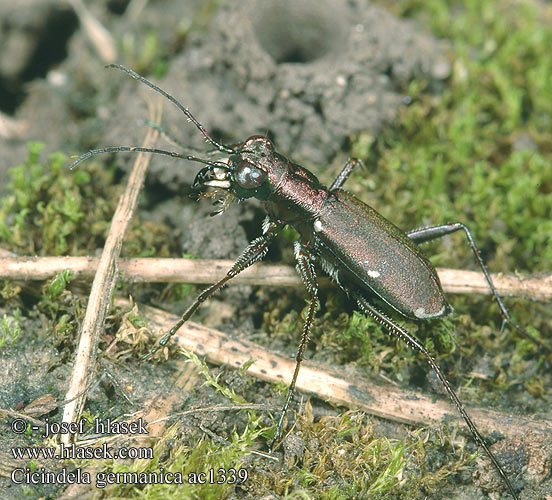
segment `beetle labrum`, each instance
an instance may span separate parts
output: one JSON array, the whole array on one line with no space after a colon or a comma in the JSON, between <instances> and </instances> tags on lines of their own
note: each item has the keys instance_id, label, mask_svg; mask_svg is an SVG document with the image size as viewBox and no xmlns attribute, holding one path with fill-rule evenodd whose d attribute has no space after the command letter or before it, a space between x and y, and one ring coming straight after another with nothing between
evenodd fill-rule
<instances>
[{"instance_id":1,"label":"beetle labrum","mask_svg":"<svg viewBox=\"0 0 552 500\"><path fill-rule=\"evenodd\" d=\"M207 160L188 154L150 148L117 146L89 151L72 163L71 169L84 160L97 154L115 152L147 152L195 161L207 165L197 173L193 188L211 188L221 199L221 213L233 199L244 200L253 197L262 201L267 212L262 235L252 241L223 278L203 291L153 350L145 358L149 357L167 343L205 300L239 273L264 257L272 240L285 225L292 225L301 237L295 244L296 266L311 299L296 357L296 366L271 446L280 436L285 415L293 396L301 362L303 358L318 301L318 286L314 262L319 262L322 268L357 304L361 311L370 316L392 334L423 355L459 411L475 440L491 461L514 499L518 499L511 482L432 356L415 337L370 303L370 297L375 294L394 311L409 319L424 320L440 318L453 310L448 303L435 270L417 245L459 231L464 231L476 259L506 322L532 341L548 349L512 320L494 286L468 228L460 222L420 229L405 234L372 208L341 188L355 166L362 161L350 159L329 188L324 187L311 172L276 152L271 141L264 136L253 136L232 148L215 141L197 119L172 96L131 70L119 65L108 65L123 71L167 98L181 110L216 150L229 156L224 160Z\"/></svg>"}]
</instances>

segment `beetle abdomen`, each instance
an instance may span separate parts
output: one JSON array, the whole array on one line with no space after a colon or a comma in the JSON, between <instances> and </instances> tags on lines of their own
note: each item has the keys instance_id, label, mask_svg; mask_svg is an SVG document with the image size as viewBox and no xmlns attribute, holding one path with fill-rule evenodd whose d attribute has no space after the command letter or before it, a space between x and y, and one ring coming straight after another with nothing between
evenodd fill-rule
<instances>
[{"instance_id":1,"label":"beetle abdomen","mask_svg":"<svg viewBox=\"0 0 552 500\"><path fill-rule=\"evenodd\" d=\"M372 208L340 188L330 193L318 218L311 222L314 235L314 250L327 262L331 262L335 268L333 277L345 281L348 285L375 292L379 297L405 316L418 319L432 318L441 316L450 310L435 270L416 245L399 229Z\"/></svg>"}]
</instances>

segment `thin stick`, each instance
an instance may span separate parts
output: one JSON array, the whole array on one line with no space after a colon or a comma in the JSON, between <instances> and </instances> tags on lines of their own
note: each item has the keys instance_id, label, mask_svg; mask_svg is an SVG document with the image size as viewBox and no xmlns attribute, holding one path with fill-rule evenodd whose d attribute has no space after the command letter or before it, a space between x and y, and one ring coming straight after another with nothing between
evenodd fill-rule
<instances>
[{"instance_id":1,"label":"thin stick","mask_svg":"<svg viewBox=\"0 0 552 500\"><path fill-rule=\"evenodd\" d=\"M305 360L297 380L296 389L324 400L358 409L379 417L406 424L422 426L442 424L463 426L463 421L455 406L447 400L388 385L380 385L358 377L348 377L331 369ZM178 346L195 352L215 364L225 364L237 369L253 358L255 362L248 368L247 373L264 381L290 383L296 360L276 355L262 346L242 339L238 341L221 332L193 322L187 322L179 331L177 339ZM468 410L482 432L488 434L496 432L510 439L533 432L552 437L552 420L547 419L535 420L531 418L478 407L468 406ZM140 311L161 331L167 331L179 317L153 307L140 305ZM116 298L116 305L131 308L130 301Z\"/></svg>"},{"instance_id":2,"label":"thin stick","mask_svg":"<svg viewBox=\"0 0 552 500\"><path fill-rule=\"evenodd\" d=\"M119 260L120 279L129 282L176 282L200 284L211 284L221 279L234 262L229 260L134 258ZM64 269L74 270L77 278L88 279L93 277L98 267L100 259L93 257L13 257L0 250L0 279L26 280L45 280L51 278ZM552 274L528 276L508 275L498 273L491 275L497 289L501 296L512 296L541 301L552 301ZM232 280L231 284L302 287L302 282L292 266L257 263ZM490 290L482 272L438 268L438 273L445 292L464 294L489 294ZM322 277L320 280L321 286L328 286L330 281Z\"/></svg>"},{"instance_id":3,"label":"thin stick","mask_svg":"<svg viewBox=\"0 0 552 500\"><path fill-rule=\"evenodd\" d=\"M114 287L118 272L118 260L125 232L136 209L138 195L142 186L151 156L139 154L129 178L126 190L122 196L116 209L102 255L98 263L97 270L92 287L84 320L82 325L79 344L69 387L65 399L70 400L80 393L86 388L95 364L97 344L111 300ZM68 422L76 421L81 412L85 402L86 394L65 405L63 421ZM152 129L148 133L144 142L145 147L153 145L158 136L158 132ZM63 434L61 440L65 444L69 444L72 438L71 434ZM154 111L149 111L157 115L151 119L160 121L161 105Z\"/></svg>"},{"instance_id":4,"label":"thin stick","mask_svg":"<svg viewBox=\"0 0 552 500\"><path fill-rule=\"evenodd\" d=\"M100 58L105 63L112 63L118 59L116 42L111 34L102 24L97 17L95 17L81 0L68 0L78 17L81 25L86 35L92 44Z\"/></svg>"}]
</instances>

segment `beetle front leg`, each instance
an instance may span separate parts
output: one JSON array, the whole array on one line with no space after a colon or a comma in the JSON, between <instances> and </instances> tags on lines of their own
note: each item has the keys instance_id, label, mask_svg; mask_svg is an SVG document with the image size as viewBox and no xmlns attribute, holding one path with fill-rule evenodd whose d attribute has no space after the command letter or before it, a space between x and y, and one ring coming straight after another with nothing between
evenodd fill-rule
<instances>
[{"instance_id":1,"label":"beetle front leg","mask_svg":"<svg viewBox=\"0 0 552 500\"><path fill-rule=\"evenodd\" d=\"M297 262L296 268L302 279L310 296L309 310L305 321L301 338L296 357L296 365L288 391L285 403L281 411L275 434L269 446L270 451L281 434L284 419L293 396L300 367L308 341L316 308L318 303L318 285L312 257L308 249L300 243L296 241L295 248L295 254Z\"/></svg>"},{"instance_id":2,"label":"beetle front leg","mask_svg":"<svg viewBox=\"0 0 552 500\"><path fill-rule=\"evenodd\" d=\"M282 224L272 221L267 217L263 226L263 235L252 241L244 251L232 267L223 278L203 291L183 314L181 318L149 353L142 358L144 360L154 355L158 350L167 345L171 337L175 335L179 328L190 318L200 305L225 284L244 270L256 262L262 259L268 250L268 245L277 234L282 227Z\"/></svg>"},{"instance_id":3,"label":"beetle front leg","mask_svg":"<svg viewBox=\"0 0 552 500\"><path fill-rule=\"evenodd\" d=\"M499 307L505 322L513 327L523 336L548 352L552 352L552 348L530 334L522 327L512 320L500 296L497 291L471 234L467 226L459 222L418 229L407 233L407 236L413 241L417 243L422 243L434 240L457 231L461 230L465 233L476 260L484 275L491 291Z\"/></svg>"}]
</instances>

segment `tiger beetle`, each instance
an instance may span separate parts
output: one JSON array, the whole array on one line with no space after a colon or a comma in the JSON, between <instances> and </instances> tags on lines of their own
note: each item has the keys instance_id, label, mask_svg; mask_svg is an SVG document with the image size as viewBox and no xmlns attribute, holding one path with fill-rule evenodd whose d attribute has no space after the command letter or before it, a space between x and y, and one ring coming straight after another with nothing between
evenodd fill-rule
<instances>
[{"instance_id":1,"label":"tiger beetle","mask_svg":"<svg viewBox=\"0 0 552 500\"><path fill-rule=\"evenodd\" d=\"M270 449L281 435L284 419L294 393L297 378L308 341L318 300L319 292L315 267L315 262L355 301L362 312L371 317L389 332L423 355L457 408L478 445L483 449L514 499L519 500L509 479L434 359L421 342L405 329L371 304L371 298L375 295L400 315L413 320L429 320L445 316L453 310L445 296L435 269L421 251L418 245L458 231L463 231L504 318L504 322L543 348L549 349L512 320L495 287L468 228L459 222L419 229L404 233L372 208L341 188L354 168L363 162L357 159L350 159L328 189L322 185L313 173L276 152L273 143L264 136L254 135L238 145L227 146L217 142L185 107L169 94L138 74L120 65L107 66L118 68L165 97L178 107L218 152L229 156L223 160L208 160L188 154L150 148L117 146L88 151L72 163L71 170L84 160L97 154L117 152L136 152L155 153L202 163L206 166L199 171L193 183L193 189L210 189L202 196L216 196L221 204L218 213L223 212L232 200L254 198L262 201L267 214L262 227L262 235L252 241L223 278L203 291L159 343L144 359L149 358L168 342L206 299L241 272L264 257L272 240L284 226L290 225L299 233L300 239L295 244L296 267L310 297L308 312L296 356L296 365Z\"/></svg>"}]
</instances>

